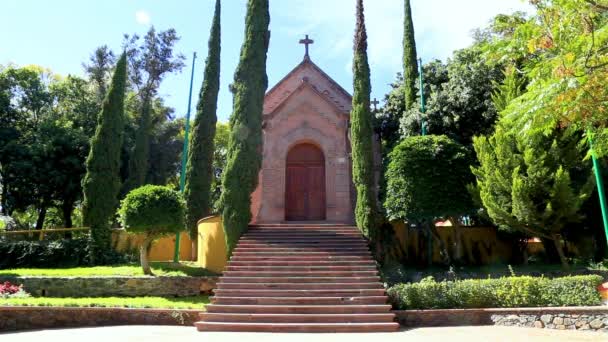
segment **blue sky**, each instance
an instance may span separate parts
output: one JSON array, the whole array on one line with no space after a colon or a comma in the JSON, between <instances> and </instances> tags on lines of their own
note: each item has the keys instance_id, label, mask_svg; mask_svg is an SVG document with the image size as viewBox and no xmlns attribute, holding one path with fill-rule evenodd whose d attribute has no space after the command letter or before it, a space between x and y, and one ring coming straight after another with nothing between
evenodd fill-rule
<instances>
[{"instance_id":1,"label":"blue sky","mask_svg":"<svg viewBox=\"0 0 608 342\"><path fill-rule=\"evenodd\" d=\"M0 64L14 63L18 65L38 64L61 74L83 75L82 64L97 46L105 44L119 52L124 33L145 33L151 24L160 30L174 27L182 38L175 49L187 56L187 67L179 74L168 77L161 87L161 93L169 105L175 108L178 116L184 115L186 111L192 51L199 54L196 67L193 108L203 77L203 65L207 52L207 42L215 0L102 0L3 0L0 15ZM272 33L268 63L269 86L270 88L303 59L304 48L297 43L306 33L316 42L311 48L311 58L348 91L352 89L351 59L354 22L355 0L270 0ZM522 0L412 0L419 55L425 60L437 58L445 60L456 49L465 47L471 43L471 31L486 24L496 14L530 9ZM365 0L369 42L369 51L372 74L373 97L383 98L396 74L401 71L401 55L403 0ZM232 107L232 97L228 90L238 61L243 35L246 0L224 0L222 4L222 78L218 114L220 120L228 120Z\"/></svg>"}]
</instances>

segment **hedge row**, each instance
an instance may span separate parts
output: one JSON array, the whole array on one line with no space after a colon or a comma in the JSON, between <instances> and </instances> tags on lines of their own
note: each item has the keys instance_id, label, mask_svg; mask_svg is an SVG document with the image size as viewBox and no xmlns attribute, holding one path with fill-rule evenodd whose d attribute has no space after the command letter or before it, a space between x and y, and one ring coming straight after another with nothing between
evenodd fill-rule
<instances>
[{"instance_id":1,"label":"hedge row","mask_svg":"<svg viewBox=\"0 0 608 342\"><path fill-rule=\"evenodd\" d=\"M418 283L399 284L389 289L388 294L395 308L403 310L416 309L496 308L527 307L584 306L592 306L601 305L601 299L596 287L603 282L602 277L597 275L588 276L575 276L552 279L541 277L508 277L497 279L469 280L436 282L430 277Z\"/></svg>"}]
</instances>

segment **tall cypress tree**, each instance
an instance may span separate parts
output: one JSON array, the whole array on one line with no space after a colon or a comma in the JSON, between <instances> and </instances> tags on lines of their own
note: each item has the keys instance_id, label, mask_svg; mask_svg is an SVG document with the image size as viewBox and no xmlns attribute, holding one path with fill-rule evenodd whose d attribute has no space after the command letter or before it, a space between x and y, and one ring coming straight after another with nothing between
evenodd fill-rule
<instances>
[{"instance_id":1,"label":"tall cypress tree","mask_svg":"<svg viewBox=\"0 0 608 342\"><path fill-rule=\"evenodd\" d=\"M83 214L84 222L91 228L90 243L90 255L92 263L103 263L105 254L110 251L111 240L110 223L116 209L118 197L120 190L120 159L123 140L124 122L124 103L127 71L126 64L126 56L124 53L117 63L110 89L103 102L101 112L98 117L98 122L95 134L91 142L90 152L86 162L87 173L83 181L84 197Z\"/></svg>"},{"instance_id":2,"label":"tall cypress tree","mask_svg":"<svg viewBox=\"0 0 608 342\"><path fill-rule=\"evenodd\" d=\"M374 186L373 153L373 131L372 114L370 108L370 95L371 91L370 72L367 53L367 37L364 14L363 0L357 0L357 19L354 43L354 59L353 63L354 83L354 92L351 116L351 139L352 149L353 179L357 194L355 213L357 225L364 235L370 237L376 224L377 212L377 201L375 197Z\"/></svg>"},{"instance_id":3,"label":"tall cypress tree","mask_svg":"<svg viewBox=\"0 0 608 342\"><path fill-rule=\"evenodd\" d=\"M418 75L418 65L416 45L410 0L405 0L404 36L403 39L403 52L404 82L405 110L407 111L415 106L417 94L416 85Z\"/></svg>"},{"instance_id":4,"label":"tall cypress tree","mask_svg":"<svg viewBox=\"0 0 608 342\"><path fill-rule=\"evenodd\" d=\"M268 85L266 70L267 53L271 34L268 30L270 20L268 0L248 0L244 42L242 46L239 64L235 73L234 82L231 87L234 95L232 115L230 119L230 137L227 155L227 163L223 178L223 191L221 199L223 223L226 236L227 249L229 256L241 235L246 231L251 218L251 195L257 186L259 173L262 162L262 120L264 96Z\"/></svg>"},{"instance_id":5,"label":"tall cypress tree","mask_svg":"<svg viewBox=\"0 0 608 342\"><path fill-rule=\"evenodd\" d=\"M215 12L211 29L206 65L204 75L204 82L202 86L197 107L197 114L194 122L187 165L185 194L186 204L186 223L192 237L196 236L196 224L199 219L210 214L211 210L211 186L213 179L213 167L214 141L217 119L217 104L220 80L221 23L220 25L221 7L220 0L216 0Z\"/></svg>"}]
</instances>

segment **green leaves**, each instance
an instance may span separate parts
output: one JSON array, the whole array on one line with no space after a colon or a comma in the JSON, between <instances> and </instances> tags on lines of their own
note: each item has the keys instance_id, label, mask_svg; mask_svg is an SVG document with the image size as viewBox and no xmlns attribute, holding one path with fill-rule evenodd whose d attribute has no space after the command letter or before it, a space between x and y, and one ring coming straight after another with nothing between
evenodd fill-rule
<instances>
[{"instance_id":1,"label":"green leaves","mask_svg":"<svg viewBox=\"0 0 608 342\"><path fill-rule=\"evenodd\" d=\"M387 197L385 203L385 208L390 219L402 219L412 222L416 222L466 214L473 210L472 200L466 188L474 179L469 168L472 162L471 155L463 146L444 136L409 137L397 145L390 155L390 163L386 174L387 180Z\"/></svg>"},{"instance_id":2,"label":"green leaves","mask_svg":"<svg viewBox=\"0 0 608 342\"><path fill-rule=\"evenodd\" d=\"M130 192L121 203L118 213L120 222L124 228L130 232L145 232L153 235L157 235L181 232L184 228L184 220L185 204L181 194L166 187L150 185L146 185Z\"/></svg>"}]
</instances>

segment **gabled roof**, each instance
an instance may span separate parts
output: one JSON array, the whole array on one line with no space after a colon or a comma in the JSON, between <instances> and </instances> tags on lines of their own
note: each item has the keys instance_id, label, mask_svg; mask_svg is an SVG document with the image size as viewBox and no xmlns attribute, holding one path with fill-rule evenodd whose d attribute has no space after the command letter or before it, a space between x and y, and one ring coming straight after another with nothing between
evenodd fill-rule
<instances>
[{"instance_id":1,"label":"gabled roof","mask_svg":"<svg viewBox=\"0 0 608 342\"><path fill-rule=\"evenodd\" d=\"M282 106L284 102L291 98L291 95L305 86L309 86L322 97L323 97L339 111L346 113L350 112L352 100L352 96L339 84L335 81L313 62L308 58L305 57L303 61L299 64L270 90L265 94L265 109L264 114L270 114ZM295 76L306 68L310 68L315 73L325 82L320 82L308 79L308 77L304 77L291 84L288 84ZM281 89L285 89L285 94L278 93ZM276 103L268 103L273 100Z\"/></svg>"}]
</instances>

